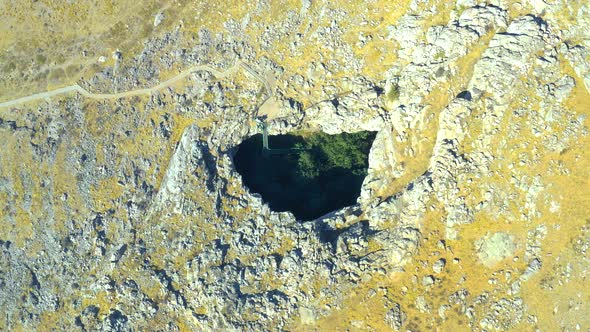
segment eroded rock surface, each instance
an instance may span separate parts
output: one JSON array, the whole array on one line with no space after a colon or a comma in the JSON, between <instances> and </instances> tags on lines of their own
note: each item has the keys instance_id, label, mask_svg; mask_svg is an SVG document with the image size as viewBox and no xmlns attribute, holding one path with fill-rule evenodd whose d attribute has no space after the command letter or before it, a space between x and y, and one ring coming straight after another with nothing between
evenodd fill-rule
<instances>
[{"instance_id":1,"label":"eroded rock surface","mask_svg":"<svg viewBox=\"0 0 590 332\"><path fill-rule=\"evenodd\" d=\"M360 5L310 1L282 6L263 2L230 11L205 1L187 5L183 12L166 5L145 16L143 45L112 50L75 82L101 99L66 93L0 109L0 139L5 143L0 153L0 305L0 328L8 330L247 330L496 330L571 330L588 328L586 279L590 238L587 225L590 165L587 123L590 81L588 30L579 27L587 21L588 5L538 1L438 1L378 2ZM369 156L369 169L357 203L314 220L296 220L290 212L272 212L262 199L245 187L231 160L239 143L260 130L255 121L262 106L271 134L300 130L319 130L331 134L368 130L378 131ZM109 98L110 93L146 89L170 82L143 95ZM172 79L187 67L207 65L178 81ZM46 68L5 64L8 72ZM0 59L13 62L15 48ZM105 43L114 41L112 34L105 34Z\"/></svg>"}]
</instances>

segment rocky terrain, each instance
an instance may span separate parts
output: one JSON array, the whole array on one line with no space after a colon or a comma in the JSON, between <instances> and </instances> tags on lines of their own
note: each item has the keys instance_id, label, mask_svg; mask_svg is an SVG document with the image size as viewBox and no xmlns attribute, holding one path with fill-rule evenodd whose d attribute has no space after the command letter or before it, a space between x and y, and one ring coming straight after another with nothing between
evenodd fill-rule
<instances>
[{"instance_id":1,"label":"rocky terrain","mask_svg":"<svg viewBox=\"0 0 590 332\"><path fill-rule=\"evenodd\" d=\"M0 98L0 298L0 329L10 331L53 330L108 331L434 331L590 331L590 140L587 117L590 113L590 4L584 1L542 0L505 1L433 0L343 2L285 1L249 1L232 6L216 1L148 1L141 7L127 0L113 6L45 1L5 2L3 9ZM272 212L261 198L244 186L232 159L240 142L259 131L254 118L267 111L271 134L310 129L331 134L369 130L378 132L369 156L369 169L357 203L314 220L296 220L290 212ZM77 89L8 106L1 103L77 84ZM180 80L173 79L191 67L198 68ZM36 29L68 32L56 37ZM112 95L144 89L146 93ZM26 12L35 18L25 25Z\"/></svg>"}]
</instances>

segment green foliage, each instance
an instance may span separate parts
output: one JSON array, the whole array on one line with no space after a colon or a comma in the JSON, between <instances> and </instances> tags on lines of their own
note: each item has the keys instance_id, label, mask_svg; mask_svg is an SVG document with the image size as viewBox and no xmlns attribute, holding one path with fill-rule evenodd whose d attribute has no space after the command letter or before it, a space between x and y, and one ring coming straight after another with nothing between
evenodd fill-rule
<instances>
[{"instance_id":1,"label":"green foliage","mask_svg":"<svg viewBox=\"0 0 590 332\"><path fill-rule=\"evenodd\" d=\"M78 73L81 69L81 66L79 65L69 65L66 69L66 75L70 78L74 78Z\"/></svg>"},{"instance_id":2,"label":"green foliage","mask_svg":"<svg viewBox=\"0 0 590 332\"><path fill-rule=\"evenodd\" d=\"M65 73L63 69L62 68L58 68L53 70L52 70L50 74L49 75L49 80L53 83L58 83L65 77Z\"/></svg>"},{"instance_id":3,"label":"green foliage","mask_svg":"<svg viewBox=\"0 0 590 332\"><path fill-rule=\"evenodd\" d=\"M443 50L439 50L439 52L438 50L434 57L435 60L441 60L445 58L445 52Z\"/></svg>"},{"instance_id":4,"label":"green foliage","mask_svg":"<svg viewBox=\"0 0 590 332\"><path fill-rule=\"evenodd\" d=\"M44 64L45 63L47 59L43 54L39 53L35 56L36 63L40 65Z\"/></svg>"},{"instance_id":5,"label":"green foliage","mask_svg":"<svg viewBox=\"0 0 590 332\"><path fill-rule=\"evenodd\" d=\"M321 165L318 165L318 158L315 158L313 154L309 152L305 151L301 153L298 159L298 164L299 168L297 170L299 176L308 179L312 179L319 176L320 170Z\"/></svg>"},{"instance_id":6,"label":"green foliage","mask_svg":"<svg viewBox=\"0 0 590 332\"><path fill-rule=\"evenodd\" d=\"M261 150L262 142L261 136L257 135L243 142L234 158L237 170L243 176L244 182L251 190L260 194L273 210L278 211L290 210L298 219L312 219L344 206L353 204L360 193L360 188L368 167L368 155L375 133L371 132L361 132L352 134L329 135L322 133L316 133L305 137L292 135L274 136L269 137L269 144L272 149L286 149L287 153L263 155Z\"/></svg>"},{"instance_id":7,"label":"green foliage","mask_svg":"<svg viewBox=\"0 0 590 332\"><path fill-rule=\"evenodd\" d=\"M330 135L323 133L319 133L309 137L304 144L299 144L299 147L306 149L299 154L298 163L298 174L304 178L311 179L336 169L348 170L355 175L363 175L367 167L367 155L372 141L371 137L372 133L366 132L351 134Z\"/></svg>"},{"instance_id":8,"label":"green foliage","mask_svg":"<svg viewBox=\"0 0 590 332\"><path fill-rule=\"evenodd\" d=\"M399 87L396 83L396 85L392 85L388 91L387 90L386 96L389 102L392 102L398 99L400 95L400 92Z\"/></svg>"},{"instance_id":9,"label":"green foliage","mask_svg":"<svg viewBox=\"0 0 590 332\"><path fill-rule=\"evenodd\" d=\"M11 72L16 69L16 66L14 62L9 62L4 65L3 71L7 72Z\"/></svg>"}]
</instances>

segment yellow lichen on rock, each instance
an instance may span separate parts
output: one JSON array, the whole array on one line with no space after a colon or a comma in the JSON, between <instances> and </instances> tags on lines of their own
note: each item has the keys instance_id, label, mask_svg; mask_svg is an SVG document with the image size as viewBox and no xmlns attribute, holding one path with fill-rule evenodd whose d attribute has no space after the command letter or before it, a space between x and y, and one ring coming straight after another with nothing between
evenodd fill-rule
<instances>
[{"instance_id":1,"label":"yellow lichen on rock","mask_svg":"<svg viewBox=\"0 0 590 332\"><path fill-rule=\"evenodd\" d=\"M0 330L283 330L312 331L583 330L590 327L587 310L590 293L584 288L590 264L590 138L587 119L590 114L590 39L585 27L590 9L583 1L566 2L546 1L298 1L236 2L171 0L140 2L104 2L16 1L0 3L0 91L0 290ZM232 160L241 141L260 131L255 121L264 121L273 133L324 131L330 134L366 130L377 132L369 158L369 169L357 203L310 221L297 220L292 213L272 211L262 197L246 187Z\"/></svg>"}]
</instances>

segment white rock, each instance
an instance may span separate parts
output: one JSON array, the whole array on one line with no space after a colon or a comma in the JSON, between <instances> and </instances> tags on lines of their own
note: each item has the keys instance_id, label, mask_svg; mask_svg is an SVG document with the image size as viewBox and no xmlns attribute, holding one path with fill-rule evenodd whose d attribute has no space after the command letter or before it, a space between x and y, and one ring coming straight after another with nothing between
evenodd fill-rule
<instances>
[{"instance_id":1,"label":"white rock","mask_svg":"<svg viewBox=\"0 0 590 332\"><path fill-rule=\"evenodd\" d=\"M415 303L416 307L420 312L425 313L429 313L430 311L430 306L427 302L424 296L418 296L416 299Z\"/></svg>"},{"instance_id":2,"label":"white rock","mask_svg":"<svg viewBox=\"0 0 590 332\"><path fill-rule=\"evenodd\" d=\"M547 4L544 0L528 0L529 4L532 6L536 13L540 13L547 8L548 5Z\"/></svg>"},{"instance_id":3,"label":"white rock","mask_svg":"<svg viewBox=\"0 0 590 332\"><path fill-rule=\"evenodd\" d=\"M439 273L442 272L446 264L446 260L441 258L442 259L437 260L433 265L433 270L435 273Z\"/></svg>"},{"instance_id":4,"label":"white rock","mask_svg":"<svg viewBox=\"0 0 590 332\"><path fill-rule=\"evenodd\" d=\"M385 321L387 325L395 331L399 331L403 325L407 317L407 316L401 309L400 305L396 303L395 303L392 309L391 309L386 313L385 317Z\"/></svg>"},{"instance_id":5,"label":"white rock","mask_svg":"<svg viewBox=\"0 0 590 332\"><path fill-rule=\"evenodd\" d=\"M481 263L488 267L492 266L504 259L513 256L516 249L516 246L514 242L514 236L503 232L499 232L491 235L492 236L487 235L476 241L475 244L477 255Z\"/></svg>"},{"instance_id":6,"label":"white rock","mask_svg":"<svg viewBox=\"0 0 590 332\"><path fill-rule=\"evenodd\" d=\"M430 286L430 285L434 284L435 279L434 278L432 275L427 275L422 278L422 285L426 286Z\"/></svg>"},{"instance_id":7,"label":"white rock","mask_svg":"<svg viewBox=\"0 0 590 332\"><path fill-rule=\"evenodd\" d=\"M494 99L498 105L506 103L510 100L510 93L518 79L519 75L526 74L532 64L532 59L537 52L547 46L543 39L547 28L543 23L530 16L525 16L515 20L509 25L505 34L496 34L483 54L482 59L476 64L469 87L469 91L486 91L494 95Z\"/></svg>"},{"instance_id":8,"label":"white rock","mask_svg":"<svg viewBox=\"0 0 590 332\"><path fill-rule=\"evenodd\" d=\"M159 12L159 13L155 15L154 20L154 27L156 27L161 24L165 17L163 13L164 12Z\"/></svg>"},{"instance_id":9,"label":"white rock","mask_svg":"<svg viewBox=\"0 0 590 332\"><path fill-rule=\"evenodd\" d=\"M459 7L472 7L476 5L476 1L474 0L457 0L456 2L456 6Z\"/></svg>"}]
</instances>

